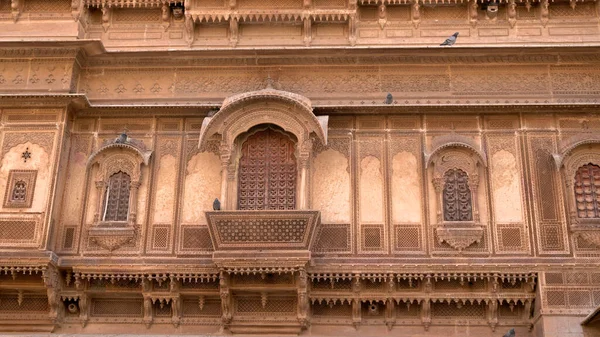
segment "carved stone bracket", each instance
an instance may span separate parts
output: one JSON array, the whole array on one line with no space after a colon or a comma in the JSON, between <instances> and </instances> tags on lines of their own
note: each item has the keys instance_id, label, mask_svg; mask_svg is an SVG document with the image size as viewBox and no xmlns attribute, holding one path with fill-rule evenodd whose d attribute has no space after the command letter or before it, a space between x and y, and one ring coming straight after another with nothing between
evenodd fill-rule
<instances>
[{"instance_id":1,"label":"carved stone bracket","mask_svg":"<svg viewBox=\"0 0 600 337\"><path fill-rule=\"evenodd\" d=\"M445 242L455 249L461 252L472 244L480 242L483 236L483 228L480 226L450 227L443 226L436 228L436 234L438 238L439 243Z\"/></svg>"}]
</instances>

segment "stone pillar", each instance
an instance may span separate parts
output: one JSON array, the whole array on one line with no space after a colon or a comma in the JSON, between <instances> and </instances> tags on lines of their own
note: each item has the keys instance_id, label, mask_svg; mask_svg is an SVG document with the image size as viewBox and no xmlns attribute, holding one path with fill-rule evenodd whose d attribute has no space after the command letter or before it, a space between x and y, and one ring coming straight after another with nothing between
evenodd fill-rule
<instances>
[{"instance_id":1,"label":"stone pillar","mask_svg":"<svg viewBox=\"0 0 600 337\"><path fill-rule=\"evenodd\" d=\"M94 217L94 223L98 223L98 222L103 220L103 204L104 198L108 185L103 181L96 181L95 186L96 184L96 188L97 202L96 211Z\"/></svg>"}]
</instances>

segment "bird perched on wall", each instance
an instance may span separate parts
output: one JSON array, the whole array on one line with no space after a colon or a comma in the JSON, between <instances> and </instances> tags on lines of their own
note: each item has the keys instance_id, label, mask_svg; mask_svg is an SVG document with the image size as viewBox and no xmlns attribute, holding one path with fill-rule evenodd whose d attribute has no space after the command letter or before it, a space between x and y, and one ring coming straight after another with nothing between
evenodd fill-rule
<instances>
[{"instance_id":1,"label":"bird perched on wall","mask_svg":"<svg viewBox=\"0 0 600 337\"><path fill-rule=\"evenodd\" d=\"M127 141L128 136L127 135L124 131L120 136L116 138L114 142L117 143L126 143Z\"/></svg>"},{"instance_id":2,"label":"bird perched on wall","mask_svg":"<svg viewBox=\"0 0 600 337\"><path fill-rule=\"evenodd\" d=\"M213 203L213 210L217 211L220 210L221 210L221 204L218 198L216 198Z\"/></svg>"},{"instance_id":3,"label":"bird perched on wall","mask_svg":"<svg viewBox=\"0 0 600 337\"><path fill-rule=\"evenodd\" d=\"M452 46L456 41L459 34L460 33L456 32L455 33L444 41L440 46Z\"/></svg>"},{"instance_id":4,"label":"bird perched on wall","mask_svg":"<svg viewBox=\"0 0 600 337\"><path fill-rule=\"evenodd\" d=\"M393 97L391 93L388 93L384 102L386 104L392 104L393 102Z\"/></svg>"},{"instance_id":5,"label":"bird perched on wall","mask_svg":"<svg viewBox=\"0 0 600 337\"><path fill-rule=\"evenodd\" d=\"M509 330L503 337L514 337L516 336L515 329L513 328Z\"/></svg>"}]
</instances>

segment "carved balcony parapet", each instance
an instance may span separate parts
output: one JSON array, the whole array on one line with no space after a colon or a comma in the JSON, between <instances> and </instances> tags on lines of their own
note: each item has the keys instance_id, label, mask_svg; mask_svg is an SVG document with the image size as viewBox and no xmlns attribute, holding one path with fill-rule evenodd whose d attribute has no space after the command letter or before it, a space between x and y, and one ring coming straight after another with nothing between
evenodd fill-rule
<instances>
[{"instance_id":1,"label":"carved balcony parapet","mask_svg":"<svg viewBox=\"0 0 600 337\"><path fill-rule=\"evenodd\" d=\"M482 227L478 225L464 224L459 223L457 224L445 224L442 226L436 228L436 234L439 243L447 243L453 248L461 252L468 247L475 243L478 243L482 240L484 231Z\"/></svg>"},{"instance_id":2,"label":"carved balcony parapet","mask_svg":"<svg viewBox=\"0 0 600 337\"><path fill-rule=\"evenodd\" d=\"M84 5L90 7L104 7L131 8L137 7L142 8L161 7L164 3L171 4L181 3L183 1L171 0L138 0L134 1L126 0L84 0Z\"/></svg>"},{"instance_id":3,"label":"carved balcony parapet","mask_svg":"<svg viewBox=\"0 0 600 337\"><path fill-rule=\"evenodd\" d=\"M312 210L294 211L215 211L206 213L209 230L214 249L213 260L222 268L266 268L277 267L294 269L303 267L310 258L310 251L316 227L320 220L320 212Z\"/></svg>"},{"instance_id":4,"label":"carved balcony parapet","mask_svg":"<svg viewBox=\"0 0 600 337\"><path fill-rule=\"evenodd\" d=\"M580 238L589 244L597 248L600 248L600 224L593 224L589 224L579 225L571 227L573 234L575 239Z\"/></svg>"},{"instance_id":5,"label":"carved balcony parapet","mask_svg":"<svg viewBox=\"0 0 600 337\"><path fill-rule=\"evenodd\" d=\"M94 227L88 230L88 236L91 242L95 243L98 246L111 252L127 244L134 242L136 238L136 231L134 227Z\"/></svg>"}]
</instances>

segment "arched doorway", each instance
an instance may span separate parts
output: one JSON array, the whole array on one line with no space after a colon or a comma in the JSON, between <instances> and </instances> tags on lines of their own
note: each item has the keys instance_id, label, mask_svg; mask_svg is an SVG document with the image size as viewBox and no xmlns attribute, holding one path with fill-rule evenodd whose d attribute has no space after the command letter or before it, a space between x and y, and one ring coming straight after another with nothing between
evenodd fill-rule
<instances>
[{"instance_id":1,"label":"arched doorway","mask_svg":"<svg viewBox=\"0 0 600 337\"><path fill-rule=\"evenodd\" d=\"M295 141L284 131L274 126L264 125L251 130L242 144L238 175L238 210L291 210L296 208L297 164L295 153Z\"/></svg>"}]
</instances>

